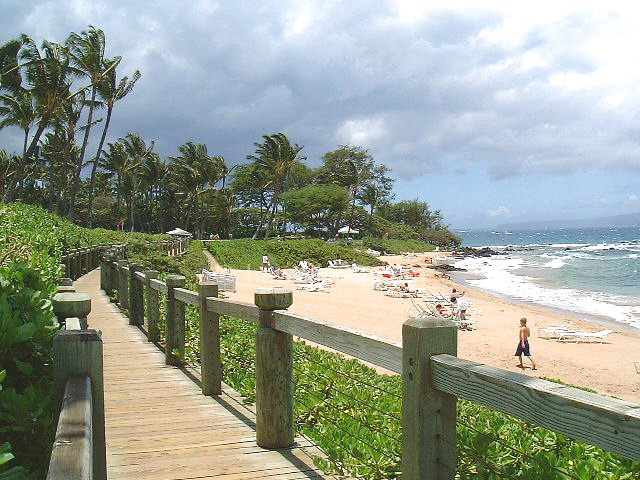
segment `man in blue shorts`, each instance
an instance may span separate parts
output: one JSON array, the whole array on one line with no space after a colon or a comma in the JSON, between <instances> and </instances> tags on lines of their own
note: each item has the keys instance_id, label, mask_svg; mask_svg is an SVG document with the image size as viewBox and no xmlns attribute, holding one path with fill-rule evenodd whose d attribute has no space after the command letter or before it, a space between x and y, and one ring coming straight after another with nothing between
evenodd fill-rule
<instances>
[{"instance_id":1,"label":"man in blue shorts","mask_svg":"<svg viewBox=\"0 0 640 480\"><path fill-rule=\"evenodd\" d=\"M537 369L534 361L530 354L530 349L528 339L530 336L530 330L527 326L527 319L523 317L520 321L519 341L515 355L519 357L519 368L525 368L523 362L522 355L526 356L531 362L533 371Z\"/></svg>"}]
</instances>

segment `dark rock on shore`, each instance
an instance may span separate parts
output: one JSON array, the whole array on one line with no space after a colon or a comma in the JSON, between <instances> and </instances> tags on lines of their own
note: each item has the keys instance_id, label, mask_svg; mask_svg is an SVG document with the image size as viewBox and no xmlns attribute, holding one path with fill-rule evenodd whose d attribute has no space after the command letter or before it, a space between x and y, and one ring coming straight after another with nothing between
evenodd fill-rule
<instances>
[{"instance_id":1,"label":"dark rock on shore","mask_svg":"<svg viewBox=\"0 0 640 480\"><path fill-rule=\"evenodd\" d=\"M459 256L478 257L489 257L493 255L499 255L503 253L498 252L488 247L483 247L479 249L477 248L466 247L462 247L452 252L454 256L461 255Z\"/></svg>"}]
</instances>

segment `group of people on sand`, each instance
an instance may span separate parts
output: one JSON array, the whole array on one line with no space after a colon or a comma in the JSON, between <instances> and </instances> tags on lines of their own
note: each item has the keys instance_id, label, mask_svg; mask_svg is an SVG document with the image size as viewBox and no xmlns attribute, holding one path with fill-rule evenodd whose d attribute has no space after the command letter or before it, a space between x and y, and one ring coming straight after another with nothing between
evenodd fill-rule
<instances>
[{"instance_id":1,"label":"group of people on sand","mask_svg":"<svg viewBox=\"0 0 640 480\"><path fill-rule=\"evenodd\" d=\"M463 323L466 318L466 312L469 306L468 302L463 298L467 291L459 292L454 287L450 296L451 310L448 312L442 304L437 304L436 309L440 315L446 318L455 318L461 321L461 326L464 330L467 326ZM524 317L520 319L519 338L516 350L514 356L520 357L518 367L524 370L523 356L527 357L531 363L533 371L537 369L535 362L530 351L529 338L531 334L530 328L527 325L527 319Z\"/></svg>"}]
</instances>

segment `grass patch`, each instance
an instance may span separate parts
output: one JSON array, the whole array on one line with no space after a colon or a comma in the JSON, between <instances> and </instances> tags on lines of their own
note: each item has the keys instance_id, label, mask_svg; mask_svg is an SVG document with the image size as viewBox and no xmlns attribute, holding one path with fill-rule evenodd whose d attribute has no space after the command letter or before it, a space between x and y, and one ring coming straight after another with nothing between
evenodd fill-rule
<instances>
[{"instance_id":1,"label":"grass patch","mask_svg":"<svg viewBox=\"0 0 640 480\"><path fill-rule=\"evenodd\" d=\"M369 266L381 264L377 258L351 247L332 244L318 239L284 239L264 240L238 239L237 240L208 242L206 247L220 264L239 269L260 269L263 254L268 254L272 265L284 268L291 268L297 265L300 260L307 260L316 265L326 266L329 260L340 258L349 263L356 263Z\"/></svg>"},{"instance_id":2,"label":"grass patch","mask_svg":"<svg viewBox=\"0 0 640 480\"><path fill-rule=\"evenodd\" d=\"M436 247L433 245L419 240L411 239L386 239L370 237L365 237L362 241L362 245L366 248L368 248L389 254L399 254L405 252L417 252L417 253L433 251Z\"/></svg>"}]
</instances>

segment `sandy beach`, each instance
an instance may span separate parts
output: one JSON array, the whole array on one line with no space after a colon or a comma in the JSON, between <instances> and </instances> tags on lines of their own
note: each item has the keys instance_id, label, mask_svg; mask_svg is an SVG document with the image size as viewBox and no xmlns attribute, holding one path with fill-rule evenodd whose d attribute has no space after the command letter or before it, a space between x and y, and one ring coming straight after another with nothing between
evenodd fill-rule
<instances>
[{"instance_id":1,"label":"sandy beach","mask_svg":"<svg viewBox=\"0 0 640 480\"><path fill-rule=\"evenodd\" d=\"M472 303L469 313L476 322L474 331L458 331L458 356L464 358L528 375L554 378L570 383L591 388L602 394L640 403L640 377L634 368L634 360L639 360L640 334L619 330L606 337L605 343L569 343L539 338L538 329L563 323L570 320L581 330L598 331L608 327L558 311L501 298L447 279L435 277L436 271L427 267L429 254L422 254L411 258L400 256L381 257L385 262L416 265L420 275L414 282L414 286L428 289L432 293L441 292L446 295L454 288L467 291L465 298ZM266 273L242 270L232 270L237 279L237 292L225 294L230 298L252 303L255 289L262 286L288 287L294 290L294 301L290 311L338 325L344 325L397 341L401 341L401 328L412 308L411 299L386 297L383 292L373 290L375 273L355 273L350 269L321 268L319 276L332 278L335 282L328 293L300 291L292 280L274 280ZM532 331L531 352L539 368L534 371L525 359L525 370L517 367L518 361L514 354L517 345L519 320L525 316Z\"/></svg>"}]
</instances>

